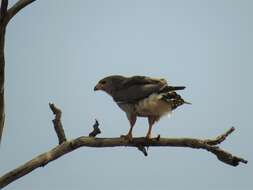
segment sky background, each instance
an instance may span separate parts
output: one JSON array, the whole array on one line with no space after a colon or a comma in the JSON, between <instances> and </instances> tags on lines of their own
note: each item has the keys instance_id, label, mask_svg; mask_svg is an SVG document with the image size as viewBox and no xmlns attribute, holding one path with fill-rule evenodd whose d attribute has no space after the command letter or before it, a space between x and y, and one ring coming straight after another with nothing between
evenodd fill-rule
<instances>
[{"instance_id":1,"label":"sky background","mask_svg":"<svg viewBox=\"0 0 253 190\"><path fill-rule=\"evenodd\" d=\"M211 138L224 132L233 125L237 130L220 146L226 150L249 161L247 165L232 167L217 160L215 156L205 151L182 148L149 148L149 157L144 157L142 153L133 148L81 148L43 167L36 170L6 187L10 190L45 189L63 190L76 189L118 189L122 190L137 189L151 190L156 189L194 189L251 190L253 187L252 110L253 103L252 99L253 43L253 1L249 0L177 0L173 1L167 0L77 0L73 1L61 0L38 0L23 10L8 24L6 39L6 122L3 139L0 149L0 175L20 165L41 153L47 151L58 144L52 123L53 116L48 106L48 102L53 102L63 110L62 121L67 137L71 139L87 134L91 131L95 117L99 120L102 133L99 137L117 137L127 132L129 128L128 120L109 96L101 92L94 93L93 89L98 80L108 75L119 74L127 76L140 75L166 78L171 84L188 86L180 95L193 104L182 106L175 111L170 118L164 117L153 129L153 135L161 134L162 137L184 137ZM138 119L133 132L134 136L145 136L148 126L146 119Z\"/></svg>"}]
</instances>

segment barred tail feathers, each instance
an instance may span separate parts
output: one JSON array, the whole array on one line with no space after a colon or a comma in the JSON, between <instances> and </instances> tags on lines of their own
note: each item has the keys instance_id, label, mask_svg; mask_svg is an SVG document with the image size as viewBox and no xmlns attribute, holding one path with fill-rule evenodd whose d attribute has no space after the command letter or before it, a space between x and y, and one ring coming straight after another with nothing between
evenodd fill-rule
<instances>
[{"instance_id":1,"label":"barred tail feathers","mask_svg":"<svg viewBox=\"0 0 253 190\"><path fill-rule=\"evenodd\" d=\"M169 92L165 94L162 97L162 99L171 104L171 106L172 110L173 110L180 106L184 104L192 104L188 102L183 99L180 95L175 92Z\"/></svg>"}]
</instances>

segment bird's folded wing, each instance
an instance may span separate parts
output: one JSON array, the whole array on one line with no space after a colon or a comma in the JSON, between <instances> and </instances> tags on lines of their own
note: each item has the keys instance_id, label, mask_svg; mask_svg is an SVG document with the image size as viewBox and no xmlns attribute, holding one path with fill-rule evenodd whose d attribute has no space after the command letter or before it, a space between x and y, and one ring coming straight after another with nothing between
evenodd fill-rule
<instances>
[{"instance_id":1,"label":"bird's folded wing","mask_svg":"<svg viewBox=\"0 0 253 190\"><path fill-rule=\"evenodd\" d=\"M132 85L126 88L119 90L113 94L113 98L116 102L121 103L132 103L136 102L141 99L145 98L154 93L158 93L160 90L164 85L163 83L160 83L156 84L140 84Z\"/></svg>"}]
</instances>

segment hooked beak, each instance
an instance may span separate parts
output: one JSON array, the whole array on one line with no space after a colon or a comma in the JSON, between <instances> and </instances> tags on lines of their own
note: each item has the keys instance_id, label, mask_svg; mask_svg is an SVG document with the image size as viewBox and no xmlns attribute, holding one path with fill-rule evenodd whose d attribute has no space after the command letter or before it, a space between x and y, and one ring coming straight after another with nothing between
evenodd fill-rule
<instances>
[{"instance_id":1,"label":"hooked beak","mask_svg":"<svg viewBox=\"0 0 253 190\"><path fill-rule=\"evenodd\" d=\"M99 82L94 88L94 91L102 90L102 86Z\"/></svg>"}]
</instances>

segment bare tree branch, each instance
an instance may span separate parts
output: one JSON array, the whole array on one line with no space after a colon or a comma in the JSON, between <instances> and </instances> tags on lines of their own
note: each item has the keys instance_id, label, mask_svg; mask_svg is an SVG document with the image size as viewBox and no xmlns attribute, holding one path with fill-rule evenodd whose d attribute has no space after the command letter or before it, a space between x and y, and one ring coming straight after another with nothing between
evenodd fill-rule
<instances>
[{"instance_id":1,"label":"bare tree branch","mask_svg":"<svg viewBox=\"0 0 253 190\"><path fill-rule=\"evenodd\" d=\"M20 0L12 6L8 11L8 20L9 20L14 16L22 9L28 5L34 2L35 1L37 0Z\"/></svg>"},{"instance_id":2,"label":"bare tree branch","mask_svg":"<svg viewBox=\"0 0 253 190\"><path fill-rule=\"evenodd\" d=\"M61 144L66 141L66 137L65 134L61 121L61 114L62 114L61 110L54 105L55 104L49 103L50 108L55 116L55 119L53 120L52 121L54 125L54 128L58 138L59 144Z\"/></svg>"},{"instance_id":3,"label":"bare tree branch","mask_svg":"<svg viewBox=\"0 0 253 190\"><path fill-rule=\"evenodd\" d=\"M210 145L215 145L219 144L225 140L235 129L236 128L232 127L230 129L223 134L219 136L214 139L206 139L205 142L206 143Z\"/></svg>"},{"instance_id":4,"label":"bare tree branch","mask_svg":"<svg viewBox=\"0 0 253 190\"><path fill-rule=\"evenodd\" d=\"M139 145L138 144L137 149L143 153L145 155L143 156L148 156L147 150L148 148L146 150L145 146L141 145Z\"/></svg>"},{"instance_id":5,"label":"bare tree branch","mask_svg":"<svg viewBox=\"0 0 253 190\"><path fill-rule=\"evenodd\" d=\"M81 147L97 147L101 148L108 147L114 147L118 146L125 147L135 147L139 149L147 157L147 152L145 148L151 146L155 147L159 146L168 147L184 147L196 149L203 149L208 151L214 154L221 161L225 163L233 166L237 166L240 162L246 164L247 160L233 155L221 149L215 145L219 144L225 140L227 136L233 132L234 128L229 129L227 132L213 139L208 139L182 138L161 138L159 134L158 137L148 140L144 137L134 138L131 142L123 138L94 138L99 130L100 133L100 129L98 127L98 122L96 121L93 127L94 129L92 134L88 137L82 136L73 140L68 141L64 140L59 145L47 152L43 153L29 161L17 168L7 173L0 178L0 188L2 188L14 181L31 172L37 168L42 167L62 156L77 149ZM61 111L54 104L50 104L51 109L55 115L55 120L54 125L59 125L61 117ZM60 137L59 137L62 132L56 131L60 142Z\"/></svg>"},{"instance_id":6,"label":"bare tree branch","mask_svg":"<svg viewBox=\"0 0 253 190\"><path fill-rule=\"evenodd\" d=\"M43 153L22 165L16 169L13 170L0 177L0 188L4 187L10 183L27 174L39 167L43 167L50 162L55 160L60 157L68 153L81 147L97 147L101 148L108 147L117 147L115 146L127 147L152 146L156 147L160 146L167 147L185 147L197 149L203 149L211 152L216 155L219 160L225 163L233 166L237 166L240 162L245 164L248 162L242 158L237 157L223 150L218 147L209 145L205 143L205 140L196 139L192 138L161 138L158 140L154 138L148 141L144 137L134 138L132 142L127 141L123 138L101 138L87 137L83 136L73 140L64 142L47 152Z\"/></svg>"},{"instance_id":7,"label":"bare tree branch","mask_svg":"<svg viewBox=\"0 0 253 190\"><path fill-rule=\"evenodd\" d=\"M6 24L6 16L2 16L0 20L0 143L1 143L3 131L5 119L5 108L4 91L5 73L5 56L4 52L5 42Z\"/></svg>"},{"instance_id":8,"label":"bare tree branch","mask_svg":"<svg viewBox=\"0 0 253 190\"><path fill-rule=\"evenodd\" d=\"M0 19L2 19L5 15L6 11L7 13L8 4L8 0L3 0L1 1L1 5L0 9L1 7L0 12Z\"/></svg>"},{"instance_id":9,"label":"bare tree branch","mask_svg":"<svg viewBox=\"0 0 253 190\"><path fill-rule=\"evenodd\" d=\"M5 54L4 56L5 39L6 27L11 18L14 16L23 8L35 1L36 0L20 0L9 9L8 8L8 0L3 0L1 1L0 20L0 143L1 145L5 120L5 100L4 93L5 73Z\"/></svg>"},{"instance_id":10,"label":"bare tree branch","mask_svg":"<svg viewBox=\"0 0 253 190\"><path fill-rule=\"evenodd\" d=\"M95 124L93 126L93 130L90 134L89 132L89 137L97 137L95 136L101 133L101 130L99 128L99 123L96 119L95 122Z\"/></svg>"}]
</instances>

